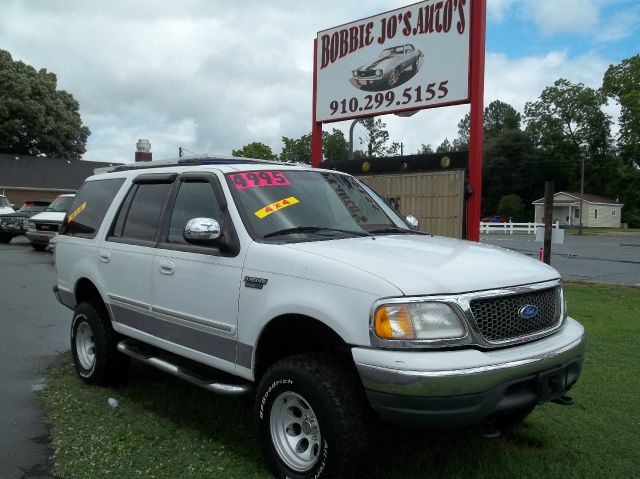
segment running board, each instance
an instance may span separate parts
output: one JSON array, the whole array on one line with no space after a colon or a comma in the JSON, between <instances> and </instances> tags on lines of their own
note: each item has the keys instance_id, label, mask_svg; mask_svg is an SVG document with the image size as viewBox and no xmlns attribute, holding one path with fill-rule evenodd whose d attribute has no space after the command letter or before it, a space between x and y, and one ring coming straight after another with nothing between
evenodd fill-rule
<instances>
[{"instance_id":1,"label":"running board","mask_svg":"<svg viewBox=\"0 0 640 479\"><path fill-rule=\"evenodd\" d=\"M179 366L144 350L144 346L135 340L127 339L120 341L117 345L118 351L137 360L150 365L170 374L178 377L204 389L219 394L231 396L243 395L251 391L252 387L248 384L227 384L202 377L182 366Z\"/></svg>"}]
</instances>

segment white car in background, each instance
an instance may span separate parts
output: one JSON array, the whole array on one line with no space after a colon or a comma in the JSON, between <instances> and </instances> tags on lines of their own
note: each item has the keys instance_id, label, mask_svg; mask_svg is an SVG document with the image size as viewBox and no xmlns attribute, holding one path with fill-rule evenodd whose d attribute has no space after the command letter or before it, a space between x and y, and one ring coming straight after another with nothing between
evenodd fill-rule
<instances>
[{"instance_id":1,"label":"white car in background","mask_svg":"<svg viewBox=\"0 0 640 479\"><path fill-rule=\"evenodd\" d=\"M7 214L14 213L15 211L12 204L9 201L4 195L0 195L0 214Z\"/></svg>"},{"instance_id":2,"label":"white car in background","mask_svg":"<svg viewBox=\"0 0 640 479\"><path fill-rule=\"evenodd\" d=\"M32 216L27 222L27 230L26 235L34 249L40 251L44 251L50 244L51 239L56 236L61 225L75 197L75 194L64 194L58 196L49 206L44 212Z\"/></svg>"}]
</instances>

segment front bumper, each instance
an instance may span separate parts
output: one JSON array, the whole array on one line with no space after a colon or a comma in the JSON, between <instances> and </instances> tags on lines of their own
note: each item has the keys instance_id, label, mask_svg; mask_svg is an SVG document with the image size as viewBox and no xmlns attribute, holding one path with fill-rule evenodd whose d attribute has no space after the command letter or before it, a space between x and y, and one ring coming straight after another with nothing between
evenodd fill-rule
<instances>
[{"instance_id":1,"label":"front bumper","mask_svg":"<svg viewBox=\"0 0 640 479\"><path fill-rule=\"evenodd\" d=\"M45 245L49 245L50 239L58 233L54 231L49 232L35 231L27 231L26 236L29 240L32 243Z\"/></svg>"},{"instance_id":2,"label":"front bumper","mask_svg":"<svg viewBox=\"0 0 640 479\"><path fill-rule=\"evenodd\" d=\"M371 406L383 417L392 422L419 426L464 425L480 423L492 415L522 408L548 401L565 394L578 379L585 351L585 337L582 325L568 317L564 326L556 334L522 345L487 351L468 349L448 351L397 351L362 348L352 348L352 353Z\"/></svg>"}]
</instances>

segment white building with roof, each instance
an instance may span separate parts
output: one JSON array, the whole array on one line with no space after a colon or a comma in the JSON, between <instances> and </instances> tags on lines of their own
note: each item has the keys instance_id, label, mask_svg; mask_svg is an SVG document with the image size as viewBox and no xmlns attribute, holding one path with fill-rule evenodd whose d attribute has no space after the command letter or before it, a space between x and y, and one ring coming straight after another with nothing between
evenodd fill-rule
<instances>
[{"instance_id":1,"label":"white building with roof","mask_svg":"<svg viewBox=\"0 0 640 479\"><path fill-rule=\"evenodd\" d=\"M584 227L612 227L617 228L621 227L621 212L623 205L616 200L597 195L584 193L584 207L583 224ZM559 192L554 194L553 217L553 222L557 221L564 226L578 226L580 221L580 193L570 192ZM544 222L544 197L532 202L535 207L535 222Z\"/></svg>"}]
</instances>

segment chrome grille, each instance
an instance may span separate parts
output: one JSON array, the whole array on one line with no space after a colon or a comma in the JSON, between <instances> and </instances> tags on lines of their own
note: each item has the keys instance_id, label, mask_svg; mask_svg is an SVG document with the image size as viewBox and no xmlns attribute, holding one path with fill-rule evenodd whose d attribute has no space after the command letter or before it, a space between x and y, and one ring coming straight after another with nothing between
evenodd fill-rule
<instances>
[{"instance_id":1,"label":"chrome grille","mask_svg":"<svg viewBox=\"0 0 640 479\"><path fill-rule=\"evenodd\" d=\"M374 70L359 70L361 71L357 71L357 77L362 78L366 78L375 77L376 75L376 71Z\"/></svg>"},{"instance_id":2,"label":"chrome grille","mask_svg":"<svg viewBox=\"0 0 640 479\"><path fill-rule=\"evenodd\" d=\"M537 291L503 296L475 299L470 302L471 311L479 331L487 342L497 342L506 341L520 337L538 333L555 327L561 319L560 288L554 287ZM539 309L534 318L526 319L520 316L520 309L528 305L534 305Z\"/></svg>"}]
</instances>

